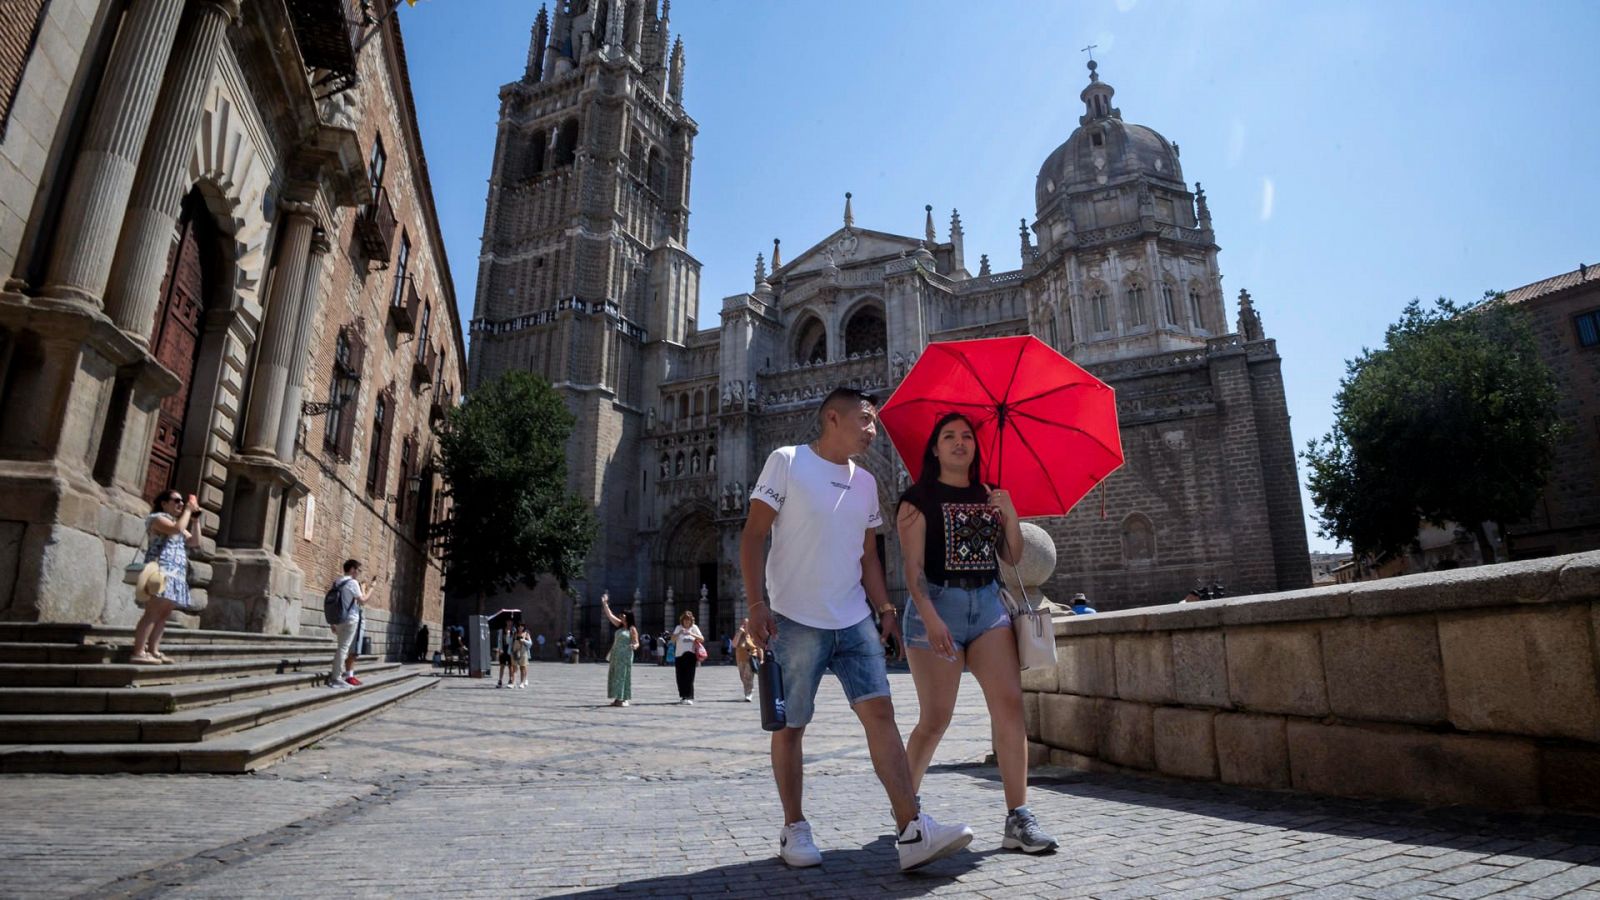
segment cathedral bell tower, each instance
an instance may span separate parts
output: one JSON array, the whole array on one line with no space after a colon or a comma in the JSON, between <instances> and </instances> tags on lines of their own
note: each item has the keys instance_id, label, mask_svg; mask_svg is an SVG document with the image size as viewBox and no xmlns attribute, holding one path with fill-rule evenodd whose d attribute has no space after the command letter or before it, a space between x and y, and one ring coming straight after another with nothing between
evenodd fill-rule
<instances>
[{"instance_id":1,"label":"cathedral bell tower","mask_svg":"<svg viewBox=\"0 0 1600 900\"><path fill-rule=\"evenodd\" d=\"M670 2L654 0L557 0L537 13L523 74L500 89L500 116L481 247L472 331L470 374L474 388L512 370L532 371L557 386L577 419L569 455L569 486L594 504L603 530L588 563L591 583L598 573L632 569L631 535L610 532L637 510L641 491L626 478L607 478L607 470L638 471L637 442L660 345L681 344L694 329L700 264L686 252L692 148L698 125L682 109L685 49L669 32ZM620 596L630 596L635 586L612 580L606 586Z\"/></svg>"}]
</instances>

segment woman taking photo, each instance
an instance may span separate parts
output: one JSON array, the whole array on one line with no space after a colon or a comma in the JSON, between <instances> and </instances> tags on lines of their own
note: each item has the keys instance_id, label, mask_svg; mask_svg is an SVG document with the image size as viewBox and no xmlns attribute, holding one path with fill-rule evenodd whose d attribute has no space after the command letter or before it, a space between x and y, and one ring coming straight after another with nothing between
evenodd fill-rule
<instances>
[{"instance_id":1,"label":"woman taking photo","mask_svg":"<svg viewBox=\"0 0 1600 900\"><path fill-rule=\"evenodd\" d=\"M1022 550L1020 523L1008 492L990 489L980 481L981 460L972 422L959 412L942 416L927 439L917 482L902 496L897 510L897 527L911 600L905 607L902 630L920 706L919 720L905 747L917 790L951 718L964 668L970 668L984 693L1007 809L1002 847L1035 854L1056 848L1057 842L1042 830L1026 806L1027 754L1019 664L1010 619L999 596L998 564L1016 565Z\"/></svg>"},{"instance_id":2,"label":"woman taking photo","mask_svg":"<svg viewBox=\"0 0 1600 900\"><path fill-rule=\"evenodd\" d=\"M160 652L159 647L169 614L175 609L194 613L188 585L188 549L199 545L200 531L197 523L191 524L200 507L192 494L186 502L181 494L170 490L158 495L146 520L147 535L146 564L155 562L160 572L159 585L141 581L138 590L144 609L135 629L131 663L147 665L171 664L175 661Z\"/></svg>"},{"instance_id":3,"label":"woman taking photo","mask_svg":"<svg viewBox=\"0 0 1600 900\"><path fill-rule=\"evenodd\" d=\"M695 624L695 618L692 612L684 611L679 618L679 624L672 633L675 653L675 670L681 704L694 705L694 690L695 678L699 661L699 651L705 637Z\"/></svg>"},{"instance_id":4,"label":"woman taking photo","mask_svg":"<svg viewBox=\"0 0 1600 900\"><path fill-rule=\"evenodd\" d=\"M635 652L639 645L639 638L632 612L625 610L620 617L612 612L609 606L609 593L603 593L601 599L602 609L606 617L617 630L614 636L613 645L609 654L608 696L612 701L611 706L627 707L631 699L631 675Z\"/></svg>"}]
</instances>

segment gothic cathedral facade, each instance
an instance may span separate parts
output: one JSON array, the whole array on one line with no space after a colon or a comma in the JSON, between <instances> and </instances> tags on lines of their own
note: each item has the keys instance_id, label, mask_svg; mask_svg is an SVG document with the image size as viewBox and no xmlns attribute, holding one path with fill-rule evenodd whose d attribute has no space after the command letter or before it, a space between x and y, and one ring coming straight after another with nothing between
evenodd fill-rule
<instances>
[{"instance_id":1,"label":"gothic cathedral facade","mask_svg":"<svg viewBox=\"0 0 1600 900\"><path fill-rule=\"evenodd\" d=\"M659 632L687 607L718 640L743 618L737 547L751 484L771 449L811 438L817 401L836 385L853 385L887 397L929 342L1032 333L1116 387L1127 463L1070 516L1039 521L1055 539L1059 563L1046 591L1059 600L1081 591L1101 610L1173 601L1199 581L1224 583L1231 595L1309 586L1307 541L1279 359L1246 292L1240 291L1237 328L1228 321L1212 223L1203 191L1183 181L1178 146L1149 128L1124 122L1108 85L1091 69L1079 128L1047 158L1037 177L1035 218L1021 226L1019 269L993 272L986 256L970 271L958 213L941 241L929 206L923 236L900 235L857 226L847 193L841 227L786 262L775 239L770 260L758 256L751 291L722 299L719 323L697 323L699 265L686 246L695 123L683 107L684 48L669 36L670 3L651 0L558 0L553 14L540 9L523 78L504 87L480 259L469 366L474 387L515 368L534 372L556 385L577 419L569 456L569 486L594 504L602 529L572 597L544 584L510 600L537 630L599 634L598 595L607 589L616 607L633 606L644 630ZM886 518L909 477L885 439L862 460L877 476ZM895 540L881 540L893 594L905 596Z\"/></svg>"}]
</instances>

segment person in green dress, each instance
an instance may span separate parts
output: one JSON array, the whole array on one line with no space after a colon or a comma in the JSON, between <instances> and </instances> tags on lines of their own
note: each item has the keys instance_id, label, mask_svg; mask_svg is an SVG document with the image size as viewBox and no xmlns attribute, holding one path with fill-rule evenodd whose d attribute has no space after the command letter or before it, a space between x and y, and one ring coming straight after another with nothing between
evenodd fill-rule
<instances>
[{"instance_id":1,"label":"person in green dress","mask_svg":"<svg viewBox=\"0 0 1600 900\"><path fill-rule=\"evenodd\" d=\"M607 618L617 630L609 656L608 695L612 701L611 706L627 707L631 699L631 678L634 656L639 644L638 631L631 611L625 610L620 616L612 612L609 606L609 592L604 592L601 598L602 610Z\"/></svg>"}]
</instances>

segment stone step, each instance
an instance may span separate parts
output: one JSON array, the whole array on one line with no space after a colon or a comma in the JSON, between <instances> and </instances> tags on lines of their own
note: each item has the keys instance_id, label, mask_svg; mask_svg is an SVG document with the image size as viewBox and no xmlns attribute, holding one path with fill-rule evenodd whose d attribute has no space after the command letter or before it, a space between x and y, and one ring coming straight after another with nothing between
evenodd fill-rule
<instances>
[{"instance_id":1,"label":"stone step","mask_svg":"<svg viewBox=\"0 0 1600 900\"><path fill-rule=\"evenodd\" d=\"M0 641L0 663L33 664L96 664L108 662L117 651L116 647L104 644L45 642L22 642Z\"/></svg>"},{"instance_id":2,"label":"stone step","mask_svg":"<svg viewBox=\"0 0 1600 900\"><path fill-rule=\"evenodd\" d=\"M301 670L284 674L259 675L145 687L89 688L72 687L0 688L0 714L99 714L168 713L203 707L207 705L320 685L327 679L325 665L310 671ZM364 681L367 673L385 672L400 668L401 664L366 661L358 666Z\"/></svg>"},{"instance_id":3,"label":"stone step","mask_svg":"<svg viewBox=\"0 0 1600 900\"><path fill-rule=\"evenodd\" d=\"M0 623L0 641L7 642L79 643L106 642L131 643L135 628L131 626L90 625L82 623L13 623ZM281 635L197 629L176 624L167 626L163 637L162 647L177 643L245 643L274 645L318 639L308 635Z\"/></svg>"},{"instance_id":4,"label":"stone step","mask_svg":"<svg viewBox=\"0 0 1600 900\"><path fill-rule=\"evenodd\" d=\"M213 679L296 672L326 671L332 657L324 650L315 654L297 653L278 656L264 654L251 657L179 662L171 665L98 664L94 665L0 663L0 687L96 687L107 688L171 684Z\"/></svg>"},{"instance_id":5,"label":"stone step","mask_svg":"<svg viewBox=\"0 0 1600 900\"><path fill-rule=\"evenodd\" d=\"M333 703L320 706L261 725L203 742L0 745L0 772L46 772L69 773L155 772L242 773L259 769L292 752L407 697L437 684L436 678L421 674L428 670L418 666L415 677L406 677L372 690L340 691Z\"/></svg>"},{"instance_id":6,"label":"stone step","mask_svg":"<svg viewBox=\"0 0 1600 900\"><path fill-rule=\"evenodd\" d=\"M345 691L312 685L259 697L237 699L175 713L11 715L0 715L0 732L9 741L21 743L151 743L200 742L341 701L345 695L376 691L396 682L414 677L414 673L395 667L389 670L369 673L360 687Z\"/></svg>"}]
</instances>

